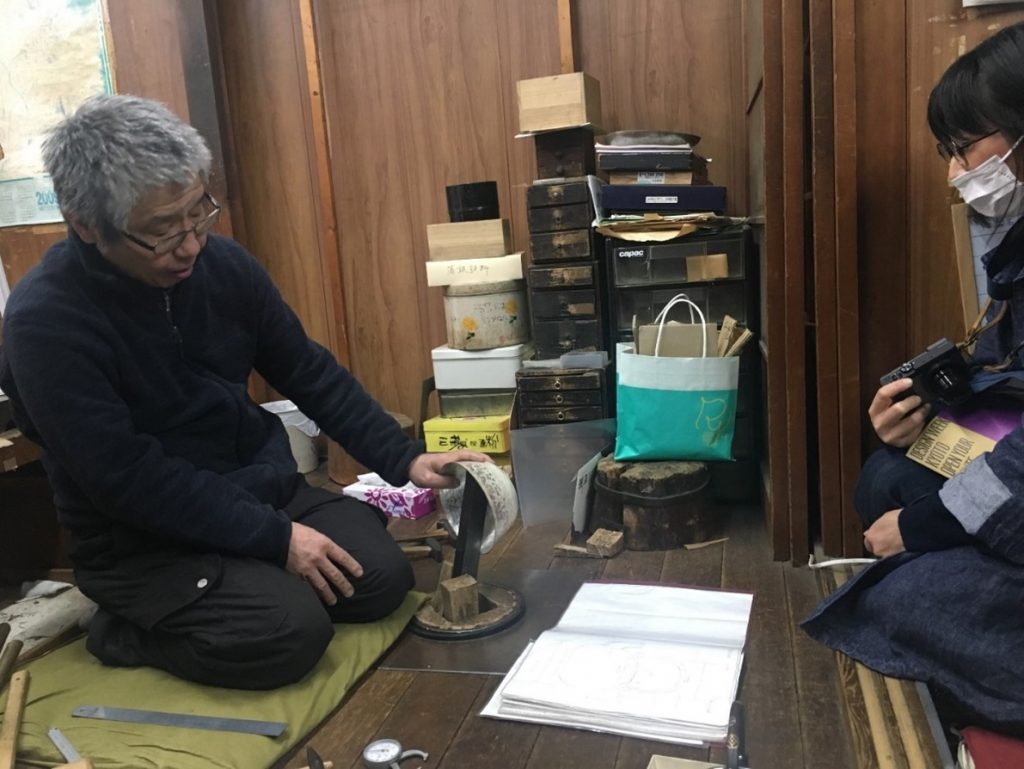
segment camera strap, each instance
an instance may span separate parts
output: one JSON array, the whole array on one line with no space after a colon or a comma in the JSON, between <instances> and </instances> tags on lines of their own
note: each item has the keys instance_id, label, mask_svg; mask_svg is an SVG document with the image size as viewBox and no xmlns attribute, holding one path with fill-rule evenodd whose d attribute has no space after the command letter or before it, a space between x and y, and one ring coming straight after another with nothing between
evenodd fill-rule
<instances>
[{"instance_id":1,"label":"camera strap","mask_svg":"<svg viewBox=\"0 0 1024 769\"><path fill-rule=\"evenodd\" d=\"M1000 322L1006 314L1008 303L1003 301L999 310L990 322L984 323L985 317L989 311L993 303L993 299L989 297L984 306L974 322L967 332L965 340L957 346L963 351L974 345L977 339L980 335Z\"/></svg>"},{"instance_id":2,"label":"camera strap","mask_svg":"<svg viewBox=\"0 0 1024 769\"><path fill-rule=\"evenodd\" d=\"M990 297L975 322L968 331L966 339L957 346L961 351L965 351L972 346L980 335L1000 322L1005 315L1008 307L1008 302L1003 301L999 310L990 322L981 325L993 302ZM982 366L982 370L990 372L1001 372L1010 367L1016 355L1024 346L1024 339L1015 345L1000 363Z\"/></svg>"}]
</instances>

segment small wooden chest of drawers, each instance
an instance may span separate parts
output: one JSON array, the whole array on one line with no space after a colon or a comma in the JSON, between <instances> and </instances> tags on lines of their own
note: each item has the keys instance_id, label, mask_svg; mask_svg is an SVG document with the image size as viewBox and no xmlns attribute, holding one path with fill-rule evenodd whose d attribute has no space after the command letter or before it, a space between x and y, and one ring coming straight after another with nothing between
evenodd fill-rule
<instances>
[{"instance_id":1,"label":"small wooden chest of drawers","mask_svg":"<svg viewBox=\"0 0 1024 769\"><path fill-rule=\"evenodd\" d=\"M590 229L593 213L587 181L580 179L562 182L534 184L527 191L528 217L531 233L531 266L528 271L533 335L538 359L556 358L567 352L608 349L607 330L610 326L604 318L606 272L602 253L603 243Z\"/></svg>"},{"instance_id":2,"label":"small wooden chest of drawers","mask_svg":"<svg viewBox=\"0 0 1024 769\"><path fill-rule=\"evenodd\" d=\"M564 422L572 422L606 418L611 415L607 370L602 368L595 369L523 368L516 373L519 426Z\"/></svg>"}]
</instances>

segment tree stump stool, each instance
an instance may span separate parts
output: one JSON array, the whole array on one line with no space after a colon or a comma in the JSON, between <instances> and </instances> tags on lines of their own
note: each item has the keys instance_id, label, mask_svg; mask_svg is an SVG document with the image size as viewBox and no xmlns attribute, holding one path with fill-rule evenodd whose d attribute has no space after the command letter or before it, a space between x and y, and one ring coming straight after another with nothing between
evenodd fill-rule
<instances>
[{"instance_id":1,"label":"tree stump stool","mask_svg":"<svg viewBox=\"0 0 1024 769\"><path fill-rule=\"evenodd\" d=\"M709 488L710 474L706 463L686 461L618 462L607 456L599 462L596 475L596 494L588 531L605 528L624 531L626 549L634 550L661 550L677 548L685 544L706 541L713 530L713 507Z\"/></svg>"}]
</instances>

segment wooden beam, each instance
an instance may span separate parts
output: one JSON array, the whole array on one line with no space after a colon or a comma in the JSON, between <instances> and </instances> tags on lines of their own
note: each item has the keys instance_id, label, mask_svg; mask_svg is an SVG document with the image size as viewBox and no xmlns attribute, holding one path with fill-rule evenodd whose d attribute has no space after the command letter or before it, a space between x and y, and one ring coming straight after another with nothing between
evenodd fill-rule
<instances>
[{"instance_id":1,"label":"wooden beam","mask_svg":"<svg viewBox=\"0 0 1024 769\"><path fill-rule=\"evenodd\" d=\"M814 374L817 396L818 507L823 549L828 554L841 554L843 544L841 516L842 504L840 481L841 443L838 415L838 364L836 306L836 199L835 166L838 159L835 144L836 125L834 120L833 11L831 3L813 3L809 6L811 143L811 172L813 203L813 234L814 298L810 311L814 320L815 368Z\"/></svg>"},{"instance_id":2,"label":"wooden beam","mask_svg":"<svg viewBox=\"0 0 1024 769\"><path fill-rule=\"evenodd\" d=\"M781 0L782 44L782 146L784 245L783 253L785 302L782 310L785 325L784 344L786 411L786 471L788 475L789 547L794 565L806 561L808 550L806 379L806 322L805 289L806 272L804 240L805 230L805 196L804 173L806 152L804 114L804 35L803 3L799 0Z\"/></svg>"},{"instance_id":3,"label":"wooden beam","mask_svg":"<svg viewBox=\"0 0 1024 769\"><path fill-rule=\"evenodd\" d=\"M840 454L840 515L842 530L842 555L857 556L862 554L862 524L853 504L854 487L861 468L861 428L864 412L860 396L861 380L859 261L858 150L862 136L858 131L856 6L854 0L834 0L832 33L834 82L833 92L835 124L834 144L835 258L835 324L837 343L838 427Z\"/></svg>"},{"instance_id":4,"label":"wooden beam","mask_svg":"<svg viewBox=\"0 0 1024 769\"><path fill-rule=\"evenodd\" d=\"M576 71L574 51L574 40L572 28L572 0L558 0L558 18L560 53L561 73L568 74Z\"/></svg>"},{"instance_id":5,"label":"wooden beam","mask_svg":"<svg viewBox=\"0 0 1024 769\"><path fill-rule=\"evenodd\" d=\"M303 52L306 68L306 77L313 141L314 172L320 220L320 259L324 278L323 287L325 305L328 309L328 334L331 350L341 364L350 367L349 341L347 335L335 209L334 190L329 143L326 126L327 114L325 106L312 0L300 0L299 7Z\"/></svg>"},{"instance_id":6,"label":"wooden beam","mask_svg":"<svg viewBox=\"0 0 1024 769\"><path fill-rule=\"evenodd\" d=\"M765 199L765 229L761 265L765 290L761 298L766 315L761 346L766 371L767 471L765 503L774 560L785 560L790 558L787 459L785 324L784 320L785 294L785 276L783 268L785 240L783 165L783 124L782 0L765 0L763 25L764 33L763 55L764 143L766 149L764 161Z\"/></svg>"}]
</instances>

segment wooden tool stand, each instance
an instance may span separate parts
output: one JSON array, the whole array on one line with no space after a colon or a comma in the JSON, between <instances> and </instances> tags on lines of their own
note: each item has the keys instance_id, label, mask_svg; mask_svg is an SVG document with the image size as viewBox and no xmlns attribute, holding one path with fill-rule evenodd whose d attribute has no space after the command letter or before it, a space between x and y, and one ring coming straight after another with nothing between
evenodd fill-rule
<instances>
[{"instance_id":1,"label":"wooden tool stand","mask_svg":"<svg viewBox=\"0 0 1024 769\"><path fill-rule=\"evenodd\" d=\"M459 517L459 529L454 548L444 545L445 555L438 586L432 600L423 606L414 617L410 627L417 635L436 640L463 640L487 636L508 628L521 618L525 610L525 604L521 595L514 590L478 582L477 575L484 536L488 502L483 490L473 476L467 472L461 511Z\"/></svg>"}]
</instances>

